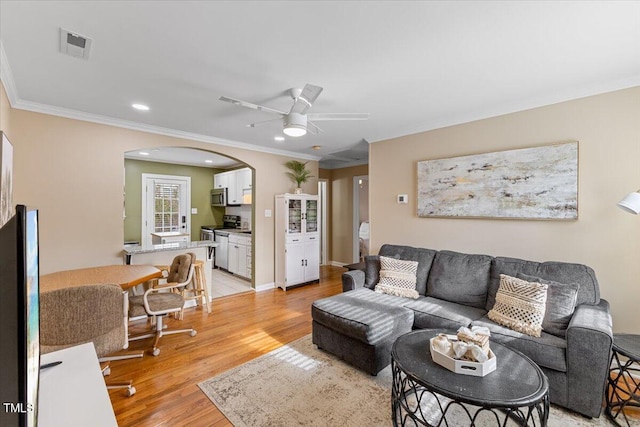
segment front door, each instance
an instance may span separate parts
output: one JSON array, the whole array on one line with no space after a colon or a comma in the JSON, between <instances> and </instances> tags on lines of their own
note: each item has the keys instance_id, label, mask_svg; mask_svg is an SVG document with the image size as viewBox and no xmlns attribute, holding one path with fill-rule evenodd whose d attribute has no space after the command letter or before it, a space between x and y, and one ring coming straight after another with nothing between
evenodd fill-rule
<instances>
[{"instance_id":1,"label":"front door","mask_svg":"<svg viewBox=\"0 0 640 427\"><path fill-rule=\"evenodd\" d=\"M141 236L143 245L150 245L152 241L151 233L168 232L178 232L190 235L191 233L189 209L190 205L190 177L148 174L142 174L142 229Z\"/></svg>"}]
</instances>

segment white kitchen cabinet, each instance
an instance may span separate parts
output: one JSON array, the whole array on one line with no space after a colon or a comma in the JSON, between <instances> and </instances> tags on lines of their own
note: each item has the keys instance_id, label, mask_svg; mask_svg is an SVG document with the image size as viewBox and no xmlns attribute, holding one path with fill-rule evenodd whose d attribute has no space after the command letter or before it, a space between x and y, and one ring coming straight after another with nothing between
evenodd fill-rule
<instances>
[{"instance_id":1,"label":"white kitchen cabinet","mask_svg":"<svg viewBox=\"0 0 640 427\"><path fill-rule=\"evenodd\" d=\"M228 172L224 172L222 173L214 174L214 188L216 189L223 188L227 188L229 187L229 183L230 173Z\"/></svg>"},{"instance_id":2,"label":"white kitchen cabinet","mask_svg":"<svg viewBox=\"0 0 640 427\"><path fill-rule=\"evenodd\" d=\"M245 194L250 195L252 184L252 172L250 168L244 168L220 173L214 175L214 188L227 188L227 204L234 205L247 204L251 204L251 197L246 197Z\"/></svg>"},{"instance_id":3,"label":"white kitchen cabinet","mask_svg":"<svg viewBox=\"0 0 640 427\"><path fill-rule=\"evenodd\" d=\"M228 271L232 273L246 278L251 279L251 236L232 233L229 234L228 257Z\"/></svg>"},{"instance_id":4,"label":"white kitchen cabinet","mask_svg":"<svg viewBox=\"0 0 640 427\"><path fill-rule=\"evenodd\" d=\"M276 196L276 234L275 238L276 244L276 285L284 290L291 286L319 280L319 262L320 258L318 197L314 195L303 195L285 194Z\"/></svg>"},{"instance_id":5,"label":"white kitchen cabinet","mask_svg":"<svg viewBox=\"0 0 640 427\"><path fill-rule=\"evenodd\" d=\"M240 189L251 189L252 185L252 173L250 168L244 168L236 171L237 184Z\"/></svg>"}]
</instances>

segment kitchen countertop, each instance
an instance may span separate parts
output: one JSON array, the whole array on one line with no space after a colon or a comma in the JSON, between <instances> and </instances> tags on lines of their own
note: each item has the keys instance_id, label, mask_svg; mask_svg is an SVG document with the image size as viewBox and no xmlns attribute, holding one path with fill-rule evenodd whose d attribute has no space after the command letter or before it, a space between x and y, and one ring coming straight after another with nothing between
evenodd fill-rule
<instances>
[{"instance_id":1,"label":"kitchen countertop","mask_svg":"<svg viewBox=\"0 0 640 427\"><path fill-rule=\"evenodd\" d=\"M154 232L149 234L160 237L168 237L185 236L189 236L189 234L188 233L178 232Z\"/></svg>"},{"instance_id":2,"label":"kitchen countertop","mask_svg":"<svg viewBox=\"0 0 640 427\"><path fill-rule=\"evenodd\" d=\"M249 236L253 235L251 230L233 229L217 229L219 230L214 230L214 234L216 232L223 232L231 234L236 234Z\"/></svg>"},{"instance_id":3,"label":"kitchen countertop","mask_svg":"<svg viewBox=\"0 0 640 427\"><path fill-rule=\"evenodd\" d=\"M129 256L137 254L158 252L184 249L188 249L204 247L213 248L217 247L219 244L211 240L206 240L202 241L180 242L145 246L135 245L126 245L123 250L124 254Z\"/></svg>"}]
</instances>

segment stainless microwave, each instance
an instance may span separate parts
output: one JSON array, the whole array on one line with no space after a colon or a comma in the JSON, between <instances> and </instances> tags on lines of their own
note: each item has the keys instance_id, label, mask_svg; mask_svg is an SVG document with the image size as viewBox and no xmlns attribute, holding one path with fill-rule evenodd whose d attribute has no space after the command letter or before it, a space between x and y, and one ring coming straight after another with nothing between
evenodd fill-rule
<instances>
[{"instance_id":1,"label":"stainless microwave","mask_svg":"<svg viewBox=\"0 0 640 427\"><path fill-rule=\"evenodd\" d=\"M211 190L211 206L218 207L222 207L227 206L227 188L218 188L220 189L215 189Z\"/></svg>"}]
</instances>

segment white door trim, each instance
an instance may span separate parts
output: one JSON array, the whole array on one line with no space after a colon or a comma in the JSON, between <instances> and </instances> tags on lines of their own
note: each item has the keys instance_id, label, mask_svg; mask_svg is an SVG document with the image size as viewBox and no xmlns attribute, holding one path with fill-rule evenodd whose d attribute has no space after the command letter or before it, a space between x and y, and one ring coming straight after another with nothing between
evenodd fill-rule
<instances>
[{"instance_id":1,"label":"white door trim","mask_svg":"<svg viewBox=\"0 0 640 427\"><path fill-rule=\"evenodd\" d=\"M141 245L146 246L151 245L151 233L147 219L148 219L149 212L147 204L148 186L154 180L167 180L184 182L186 186L185 203L183 213L186 218L186 228L185 232L191 234L191 176L164 175L156 174L142 173L141 202Z\"/></svg>"},{"instance_id":2,"label":"white door trim","mask_svg":"<svg viewBox=\"0 0 640 427\"><path fill-rule=\"evenodd\" d=\"M327 212L328 208L327 205L328 179L318 179L318 191L321 214L320 218L321 248L320 254L321 254L320 264L324 265L329 263L328 256L328 229L327 222L328 224Z\"/></svg>"},{"instance_id":3,"label":"white door trim","mask_svg":"<svg viewBox=\"0 0 640 427\"><path fill-rule=\"evenodd\" d=\"M370 176L366 175L353 176L353 228L352 232L353 248L353 262L359 262L360 249L359 246L359 223L360 213L359 180L362 179L367 179L367 181Z\"/></svg>"}]
</instances>

